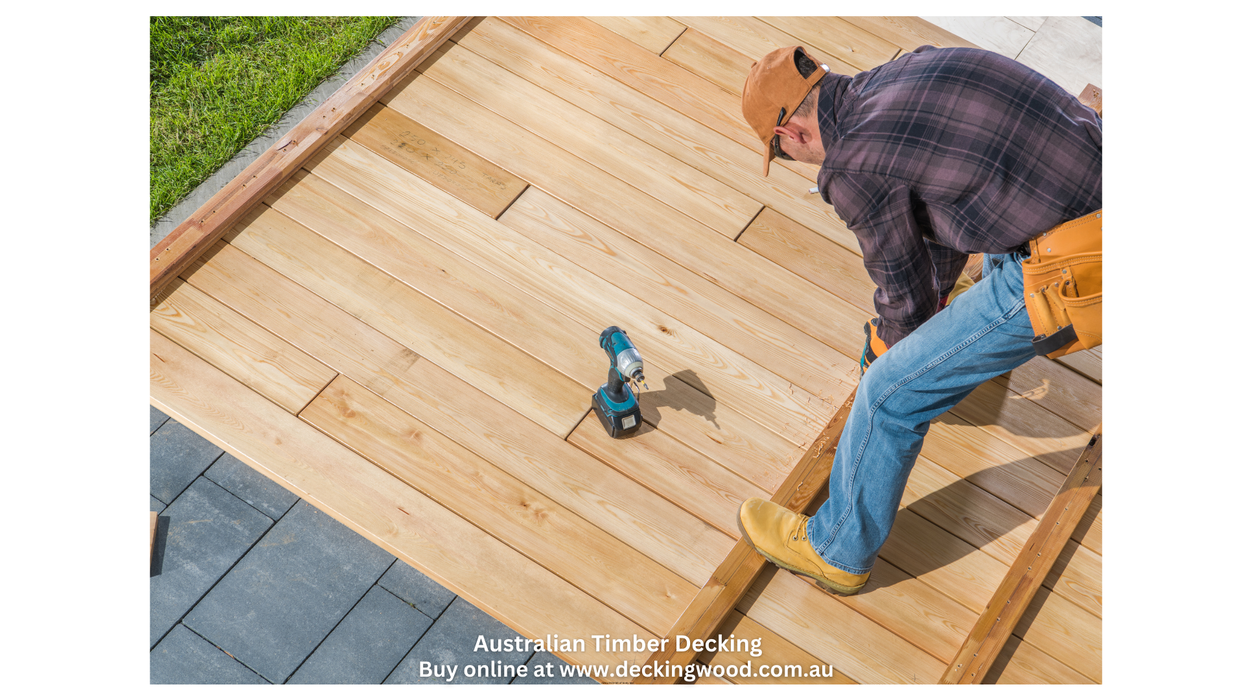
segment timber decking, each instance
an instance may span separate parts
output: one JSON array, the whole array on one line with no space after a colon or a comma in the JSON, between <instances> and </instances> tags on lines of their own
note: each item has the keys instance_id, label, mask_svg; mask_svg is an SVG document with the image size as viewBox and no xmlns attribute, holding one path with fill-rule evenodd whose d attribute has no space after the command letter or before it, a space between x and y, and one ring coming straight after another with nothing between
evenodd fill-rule
<instances>
[{"instance_id":1,"label":"timber decking","mask_svg":"<svg viewBox=\"0 0 1244 700\"><path fill-rule=\"evenodd\" d=\"M843 599L766 564L747 587L716 579L739 539L734 513L748 496L774 496L792 472L834 445L817 437L850 397L857 381L859 330L871 312L871 288L853 235L809 187L813 168L779 160L762 179L755 141L738 110L738 87L751 61L776 46L801 42L837 71L865 70L924 43L971 45L915 18L485 18L411 30L426 39L399 42L420 57L397 76L369 66L391 90L350 96L347 117L290 146L269 158L276 172L247 175L154 251L151 350L153 404L523 634L586 640L585 651L558 651L572 664L642 664L651 655L628 644L690 630L712 585L738 591L737 604L712 609L715 634L763 638L761 657L730 650L700 654L700 664L834 666L834 683L933 683L942 679L1032 537L1044 537L1041 520L1101 422L1101 348L1052 361L1043 357L986 384L933 423L868 587ZM1101 495L1098 491L1053 564L1011 633L990 640L1002 649L986 682L1102 682ZM626 329L644 356L650 390L639 395L645 424L632 440L609 440L588 407L608 368L597 334L615 323ZM593 635L629 641L625 648L596 649ZM799 682L799 678L735 678L729 682Z\"/></svg>"}]
</instances>

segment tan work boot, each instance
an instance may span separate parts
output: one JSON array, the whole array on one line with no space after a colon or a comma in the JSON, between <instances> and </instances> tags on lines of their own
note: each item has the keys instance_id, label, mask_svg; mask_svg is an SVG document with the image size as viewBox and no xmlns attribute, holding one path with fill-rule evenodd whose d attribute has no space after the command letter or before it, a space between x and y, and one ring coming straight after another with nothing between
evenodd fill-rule
<instances>
[{"instance_id":1,"label":"tan work boot","mask_svg":"<svg viewBox=\"0 0 1244 700\"><path fill-rule=\"evenodd\" d=\"M795 513L772 502L753 497L746 500L740 507L738 521L743 538L765 558L778 566L812 579L821 587L838 594L849 595L857 593L865 584L870 574L852 574L829 565L813 549L807 539L807 516Z\"/></svg>"}]
</instances>

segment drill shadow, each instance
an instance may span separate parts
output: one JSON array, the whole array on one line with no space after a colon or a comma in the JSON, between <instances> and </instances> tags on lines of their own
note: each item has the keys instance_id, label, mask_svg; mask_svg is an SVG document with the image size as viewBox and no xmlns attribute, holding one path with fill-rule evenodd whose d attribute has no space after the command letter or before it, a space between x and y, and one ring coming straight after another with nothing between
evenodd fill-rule
<instances>
[{"instance_id":1,"label":"drill shadow","mask_svg":"<svg viewBox=\"0 0 1244 700\"><path fill-rule=\"evenodd\" d=\"M702 417L712 423L714 427L720 429L715 416L716 400L694 371L689 369L680 371L664 378L664 388L660 390L640 393L638 397L643 419L654 427L658 427L661 419L661 413L658 409L663 407L676 411L686 411Z\"/></svg>"}]
</instances>

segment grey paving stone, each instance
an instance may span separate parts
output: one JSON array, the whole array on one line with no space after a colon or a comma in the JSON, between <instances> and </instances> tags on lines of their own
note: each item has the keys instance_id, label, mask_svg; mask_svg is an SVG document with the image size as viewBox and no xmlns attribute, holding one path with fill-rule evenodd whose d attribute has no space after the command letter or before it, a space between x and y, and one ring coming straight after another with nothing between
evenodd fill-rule
<instances>
[{"instance_id":1,"label":"grey paving stone","mask_svg":"<svg viewBox=\"0 0 1244 700\"><path fill-rule=\"evenodd\" d=\"M280 518L299 500L296 495L228 453L224 453L203 475L275 520Z\"/></svg>"},{"instance_id":2,"label":"grey paving stone","mask_svg":"<svg viewBox=\"0 0 1244 700\"><path fill-rule=\"evenodd\" d=\"M164 503L158 499L151 495L150 500L151 505L150 510L160 513L168 506Z\"/></svg>"},{"instance_id":3,"label":"grey paving stone","mask_svg":"<svg viewBox=\"0 0 1244 700\"><path fill-rule=\"evenodd\" d=\"M177 625L152 651L150 657L150 684L266 684L265 680L213 645L181 625Z\"/></svg>"},{"instance_id":4,"label":"grey paving stone","mask_svg":"<svg viewBox=\"0 0 1244 700\"><path fill-rule=\"evenodd\" d=\"M598 685L597 681L586 675L579 675L578 669L566 663L548 651L540 651L535 653L526 665L528 670L526 675L514 678L513 684L559 684Z\"/></svg>"},{"instance_id":5,"label":"grey paving stone","mask_svg":"<svg viewBox=\"0 0 1244 700\"><path fill-rule=\"evenodd\" d=\"M170 418L161 411L153 406L150 406L150 428L149 435L153 433Z\"/></svg>"},{"instance_id":6,"label":"grey paving stone","mask_svg":"<svg viewBox=\"0 0 1244 700\"><path fill-rule=\"evenodd\" d=\"M485 651L474 651L478 639L482 636L486 643L521 638L516 632L460 598L456 598L384 683L389 684L401 683L416 684L508 684L516 674L503 674L504 665L521 666L534 654L528 651L497 652ZM475 670L481 666L490 670L483 674Z\"/></svg>"},{"instance_id":7,"label":"grey paving stone","mask_svg":"<svg viewBox=\"0 0 1244 700\"><path fill-rule=\"evenodd\" d=\"M290 510L184 618L184 624L272 682L281 684L303 662L394 561L394 557L302 500Z\"/></svg>"},{"instance_id":8,"label":"grey paving stone","mask_svg":"<svg viewBox=\"0 0 1244 700\"><path fill-rule=\"evenodd\" d=\"M210 466L222 454L222 450L176 421L170 419L152 434L150 441L150 465L151 495L166 503L172 503L181 492Z\"/></svg>"},{"instance_id":9,"label":"grey paving stone","mask_svg":"<svg viewBox=\"0 0 1244 700\"><path fill-rule=\"evenodd\" d=\"M273 521L208 480L199 478L160 514L169 519L160 547L159 575L150 577L150 644L155 645L235 563L269 529Z\"/></svg>"},{"instance_id":10,"label":"grey paving stone","mask_svg":"<svg viewBox=\"0 0 1244 700\"><path fill-rule=\"evenodd\" d=\"M432 624L433 620L383 588L374 585L316 650L289 679L289 684L379 684L384 680Z\"/></svg>"},{"instance_id":11,"label":"grey paving stone","mask_svg":"<svg viewBox=\"0 0 1244 700\"><path fill-rule=\"evenodd\" d=\"M438 618L455 598L455 594L404 562L398 559L379 581L379 585L432 618Z\"/></svg>"}]
</instances>

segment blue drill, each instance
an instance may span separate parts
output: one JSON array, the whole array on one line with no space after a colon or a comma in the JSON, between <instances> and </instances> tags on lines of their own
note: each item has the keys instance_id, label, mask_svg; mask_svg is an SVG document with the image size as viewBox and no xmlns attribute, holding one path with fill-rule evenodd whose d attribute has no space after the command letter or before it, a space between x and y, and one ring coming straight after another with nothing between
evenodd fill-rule
<instances>
[{"instance_id":1,"label":"blue drill","mask_svg":"<svg viewBox=\"0 0 1244 700\"><path fill-rule=\"evenodd\" d=\"M628 382L644 382L642 358L624 330L612 325L603 331L599 339L600 346L605 350L610 360L608 382L600 387L592 398L593 409L607 432L613 438L625 437L638 431L641 423L640 408Z\"/></svg>"}]
</instances>

